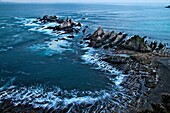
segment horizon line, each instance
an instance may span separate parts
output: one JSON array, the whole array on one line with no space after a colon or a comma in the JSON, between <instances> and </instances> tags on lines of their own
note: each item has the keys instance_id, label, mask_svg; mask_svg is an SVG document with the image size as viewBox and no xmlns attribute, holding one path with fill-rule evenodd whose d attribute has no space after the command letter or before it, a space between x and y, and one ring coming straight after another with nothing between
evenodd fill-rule
<instances>
[{"instance_id":1,"label":"horizon line","mask_svg":"<svg viewBox=\"0 0 170 113\"><path fill-rule=\"evenodd\" d=\"M69 1L63 2L64 1L59 2L61 1L55 2L35 2L37 1L33 2L27 2L29 1L23 2L18 2L12 1L14 2L2 1L0 0L0 3L9 3L24 4L52 4L63 3L67 3L65 4L70 3L68 4L73 3L80 4L78 3L85 4L104 4L102 3L107 4L111 4L109 3L114 4L159 4L157 3L161 4L159 3L163 4L167 3L165 4L170 4L170 3L166 2L106 2L108 3L104 2L83 2L85 1L81 2L73 2L75 1L69 2L71 1L67 2Z\"/></svg>"},{"instance_id":2,"label":"horizon line","mask_svg":"<svg viewBox=\"0 0 170 113\"><path fill-rule=\"evenodd\" d=\"M0 3L20 3L18 4L22 3L20 4L24 3L27 4L28 3L32 3L32 4L36 3L41 4L48 4L63 3L76 3L91 4L104 4L102 3L107 4L111 3L122 4L151 4L149 3L154 4L159 4L157 3L164 4L165 3L170 4L170 3L166 2L141 2L143 1L139 2L107 2L107 3L102 1L98 2L92 2L94 1L90 2L80 1L79 2L75 1L64 1L66 2L62 1L58 1L54 2L54 1L49 2L43 1L45 2L40 2L36 1L32 2L30 1L31 2L27 1L20 2L22 1L18 2L20 1L16 2L18 1L4 1L0 0Z\"/></svg>"}]
</instances>

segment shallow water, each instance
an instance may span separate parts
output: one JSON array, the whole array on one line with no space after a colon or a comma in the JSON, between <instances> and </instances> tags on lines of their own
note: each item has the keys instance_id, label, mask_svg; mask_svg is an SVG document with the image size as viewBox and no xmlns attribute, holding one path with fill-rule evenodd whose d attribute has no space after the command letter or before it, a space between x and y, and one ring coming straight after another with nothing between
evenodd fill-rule
<instances>
[{"instance_id":1,"label":"shallow water","mask_svg":"<svg viewBox=\"0 0 170 113\"><path fill-rule=\"evenodd\" d=\"M4 90L9 96L0 95L5 99L12 99L15 104L23 103L31 103L37 106L57 106L58 102L65 103L63 106L73 103L94 103L99 100L103 103L109 103L113 100L117 106L123 106L123 100L121 99L129 98L127 95L123 94L122 89L119 85L122 81L123 77L129 75L124 75L120 70L98 59L99 55L96 51L91 48L85 48L85 46L79 44L83 36L80 32L74 39L69 39L56 42L55 39L66 37L68 34L58 36L50 31L43 29L36 30L41 27L41 24L31 24L32 21L38 17L41 17L47 14L50 15L56 15L65 18L68 16L78 22L81 22L84 26L89 25L88 33L94 32L100 25L107 30L123 31L130 36L134 34L145 35L159 41L168 43L170 34L169 30L170 28L170 21L169 10L164 8L164 5L157 4L151 5L143 5L145 4L137 5L100 5L78 4L40 4L0 4L0 15L1 13L0 22L0 73L1 87L12 78L16 79L9 84L10 87L12 84L13 93L9 93L11 89ZM44 101L46 100L50 101L44 104L40 102L37 105L37 101ZM121 95L119 100L114 100L118 95ZM33 98L33 101L24 100L27 98ZM36 97L37 93L42 94L38 97ZM41 96L45 94L49 96ZM106 101L101 101L107 99ZM85 17L85 19L81 18Z\"/></svg>"}]
</instances>

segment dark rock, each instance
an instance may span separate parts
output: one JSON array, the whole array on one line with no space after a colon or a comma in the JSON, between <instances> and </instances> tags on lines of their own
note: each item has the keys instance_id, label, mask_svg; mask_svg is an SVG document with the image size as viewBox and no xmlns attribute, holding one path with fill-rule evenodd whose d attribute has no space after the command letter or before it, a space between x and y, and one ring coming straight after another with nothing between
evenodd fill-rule
<instances>
[{"instance_id":1,"label":"dark rock","mask_svg":"<svg viewBox=\"0 0 170 113\"><path fill-rule=\"evenodd\" d=\"M164 8L170 8L170 5L169 5Z\"/></svg>"},{"instance_id":2,"label":"dark rock","mask_svg":"<svg viewBox=\"0 0 170 113\"><path fill-rule=\"evenodd\" d=\"M83 44L83 41L80 41L80 44Z\"/></svg>"},{"instance_id":3,"label":"dark rock","mask_svg":"<svg viewBox=\"0 0 170 113\"><path fill-rule=\"evenodd\" d=\"M163 104L162 105L168 110L166 111L170 111L170 94L162 94L162 100Z\"/></svg>"},{"instance_id":4,"label":"dark rock","mask_svg":"<svg viewBox=\"0 0 170 113\"><path fill-rule=\"evenodd\" d=\"M165 108L160 104L154 104L152 103L151 105L154 113L166 113Z\"/></svg>"},{"instance_id":5,"label":"dark rock","mask_svg":"<svg viewBox=\"0 0 170 113\"><path fill-rule=\"evenodd\" d=\"M126 38L127 34L122 34L124 35L117 35L117 36L113 43L111 44L114 46L116 46L120 43Z\"/></svg>"},{"instance_id":6,"label":"dark rock","mask_svg":"<svg viewBox=\"0 0 170 113\"><path fill-rule=\"evenodd\" d=\"M50 26L45 29L52 29L54 32L56 29L56 27L52 27Z\"/></svg>"},{"instance_id":7,"label":"dark rock","mask_svg":"<svg viewBox=\"0 0 170 113\"><path fill-rule=\"evenodd\" d=\"M42 16L44 17L39 19L39 20L45 22L43 23L50 22L57 22L58 18L59 17L46 15L44 16Z\"/></svg>"},{"instance_id":8,"label":"dark rock","mask_svg":"<svg viewBox=\"0 0 170 113\"><path fill-rule=\"evenodd\" d=\"M164 48L164 46L161 42L158 47L159 51L160 50Z\"/></svg>"},{"instance_id":9,"label":"dark rock","mask_svg":"<svg viewBox=\"0 0 170 113\"><path fill-rule=\"evenodd\" d=\"M102 43L98 42L96 42L93 47L95 48L99 48L102 47Z\"/></svg>"},{"instance_id":10,"label":"dark rock","mask_svg":"<svg viewBox=\"0 0 170 113\"><path fill-rule=\"evenodd\" d=\"M82 26L80 22L75 26L77 26L81 27Z\"/></svg>"},{"instance_id":11,"label":"dark rock","mask_svg":"<svg viewBox=\"0 0 170 113\"><path fill-rule=\"evenodd\" d=\"M82 31L84 35L86 30L86 29L83 29Z\"/></svg>"},{"instance_id":12,"label":"dark rock","mask_svg":"<svg viewBox=\"0 0 170 113\"><path fill-rule=\"evenodd\" d=\"M87 18L83 17L82 20L83 20Z\"/></svg>"},{"instance_id":13,"label":"dark rock","mask_svg":"<svg viewBox=\"0 0 170 113\"><path fill-rule=\"evenodd\" d=\"M117 56L109 56L111 57L102 58L103 61L113 64L126 64L127 63L127 59L123 57Z\"/></svg>"},{"instance_id":14,"label":"dark rock","mask_svg":"<svg viewBox=\"0 0 170 113\"><path fill-rule=\"evenodd\" d=\"M74 38L74 36L72 35L70 36L66 36L69 38Z\"/></svg>"},{"instance_id":15,"label":"dark rock","mask_svg":"<svg viewBox=\"0 0 170 113\"><path fill-rule=\"evenodd\" d=\"M144 42L143 38L142 38L139 36L134 36L130 38L130 39L126 41L122 44L120 45L122 46L126 49L128 49L134 51L146 52L150 52L151 50L151 48Z\"/></svg>"},{"instance_id":16,"label":"dark rock","mask_svg":"<svg viewBox=\"0 0 170 113\"><path fill-rule=\"evenodd\" d=\"M33 20L33 23L37 23L38 21L39 20L35 20L34 22Z\"/></svg>"},{"instance_id":17,"label":"dark rock","mask_svg":"<svg viewBox=\"0 0 170 113\"><path fill-rule=\"evenodd\" d=\"M103 36L104 32L103 28L101 27L100 26L90 38L93 40L96 40L98 36Z\"/></svg>"},{"instance_id":18,"label":"dark rock","mask_svg":"<svg viewBox=\"0 0 170 113\"><path fill-rule=\"evenodd\" d=\"M84 38L83 40L90 40L89 36L88 38Z\"/></svg>"},{"instance_id":19,"label":"dark rock","mask_svg":"<svg viewBox=\"0 0 170 113\"><path fill-rule=\"evenodd\" d=\"M102 27L99 27L95 32L94 34L89 37L90 41L90 42L88 46L89 47L93 47L95 44L95 48L96 47L98 47L98 43L96 46L95 43L96 43L96 42L101 40L103 35L104 35L104 31Z\"/></svg>"},{"instance_id":20,"label":"dark rock","mask_svg":"<svg viewBox=\"0 0 170 113\"><path fill-rule=\"evenodd\" d=\"M109 49L109 45L106 45L102 48L105 49Z\"/></svg>"},{"instance_id":21,"label":"dark rock","mask_svg":"<svg viewBox=\"0 0 170 113\"><path fill-rule=\"evenodd\" d=\"M122 32L119 32L118 35L122 35Z\"/></svg>"}]
</instances>

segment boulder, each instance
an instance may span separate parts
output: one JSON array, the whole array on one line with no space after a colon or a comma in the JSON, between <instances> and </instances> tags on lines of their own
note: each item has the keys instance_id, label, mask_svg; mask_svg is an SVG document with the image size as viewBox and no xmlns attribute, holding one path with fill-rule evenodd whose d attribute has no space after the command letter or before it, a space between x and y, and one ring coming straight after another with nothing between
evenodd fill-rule
<instances>
[{"instance_id":1,"label":"boulder","mask_svg":"<svg viewBox=\"0 0 170 113\"><path fill-rule=\"evenodd\" d=\"M72 35L66 37L70 38L74 38L74 36Z\"/></svg>"}]
</instances>

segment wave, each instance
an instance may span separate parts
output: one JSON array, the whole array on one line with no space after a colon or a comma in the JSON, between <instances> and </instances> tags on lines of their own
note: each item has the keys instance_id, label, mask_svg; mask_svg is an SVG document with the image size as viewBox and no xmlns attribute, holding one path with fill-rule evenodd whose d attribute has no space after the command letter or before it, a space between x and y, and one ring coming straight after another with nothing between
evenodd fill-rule
<instances>
[{"instance_id":1,"label":"wave","mask_svg":"<svg viewBox=\"0 0 170 113\"><path fill-rule=\"evenodd\" d=\"M119 70L114 67L108 63L104 61L101 60L101 54L98 54L100 53L96 51L99 51L92 48L88 47L87 48L83 48L83 50L86 50L85 54L81 56L82 60L84 61L83 64L89 64L95 66L95 69L97 69L109 74L110 76L114 76L114 78L110 78L110 80L114 81L114 82L118 87L122 82L124 77L127 76L129 76L124 74L123 75L122 71Z\"/></svg>"},{"instance_id":2,"label":"wave","mask_svg":"<svg viewBox=\"0 0 170 113\"><path fill-rule=\"evenodd\" d=\"M13 49L13 47L9 46L11 47L0 48L0 52L7 52L9 50Z\"/></svg>"},{"instance_id":3,"label":"wave","mask_svg":"<svg viewBox=\"0 0 170 113\"><path fill-rule=\"evenodd\" d=\"M47 41L42 44L35 44L29 47L29 50L34 51L43 51L41 52L45 54L44 55L52 56L54 54L60 54L66 51L72 51L73 49L72 50L70 46L71 44L71 40L73 39L69 38L66 38L71 35L76 36L76 34L74 34L64 33L66 32L62 30L60 31L53 31L52 29L48 29L48 27L54 27L59 25L59 24L55 22L43 23L39 21L36 20L38 19L31 19L15 17L15 19L19 20L16 22L25 25L23 26L27 26L32 27L27 30L39 32L45 34L55 37L55 38L47 42ZM81 28L76 26L72 28L79 29Z\"/></svg>"},{"instance_id":4,"label":"wave","mask_svg":"<svg viewBox=\"0 0 170 113\"><path fill-rule=\"evenodd\" d=\"M110 89L105 89L105 90L90 92L92 91L81 91L73 90L69 91L60 89L59 87L55 87L55 89L51 91L46 91L43 87L39 86L25 87L16 88L14 87L0 92L1 93L0 98L0 102L2 98L3 99L10 99L15 105L22 104L22 105L29 104L33 105L36 108L46 108L48 109L53 108L56 110L63 110L67 108L69 112L70 111L76 109L75 106L85 106L86 108L87 109L82 109L86 112L90 112L88 111L94 107L95 107L96 111L109 108L110 104L114 110L116 107L122 107L125 103L129 102L124 100L131 98L127 95L126 95L122 92L119 91L122 90L122 89L120 85L126 75L108 63L100 59L102 54L99 54L98 50L91 48L83 47L81 51L83 51L84 54L80 58L84 61L81 63L91 65L96 69L102 71L107 74L112 84L110 85ZM34 52L36 52L40 53L44 55L51 56L55 54L60 54L66 51L73 51L72 44L72 40L74 39L67 38L68 34L64 34L63 35L64 31L60 31L57 33L52 30L46 29L46 28L50 26L54 26L58 25L55 23L51 23L43 24L36 22L37 25L31 23L36 20L34 19L16 18L17 19L25 26L29 26L29 30L31 31L35 31L54 36L56 37L52 39L48 39L51 41L45 41L44 43L40 44L35 44L29 47L28 49ZM76 28L79 29L81 28ZM74 36L76 35L75 33Z\"/></svg>"},{"instance_id":5,"label":"wave","mask_svg":"<svg viewBox=\"0 0 170 113\"><path fill-rule=\"evenodd\" d=\"M62 107L66 107L69 105L74 103L75 104L79 105L83 103L86 104L92 104L96 102L97 101L110 97L110 94L101 92L96 92L95 95L97 95L96 97L92 97L94 96L94 93L90 92L91 91L83 92L85 94L85 93L88 94L84 96L80 96L76 95L82 93L82 92L81 92L73 90L69 92L65 90L64 91L57 87L56 86L54 91L50 91L48 92L44 90L45 89L40 86L32 87L20 87L18 90L15 86L11 86L6 89L8 90L0 90L1 95L0 96L0 101L2 101L4 99L10 99L15 105L22 104L22 105L29 104L33 105L36 108L40 107L43 108L49 108L53 107L55 108L60 106L62 109ZM6 83L9 84L9 81ZM13 78L12 80L14 80ZM90 95L91 93L91 97Z\"/></svg>"}]
</instances>

